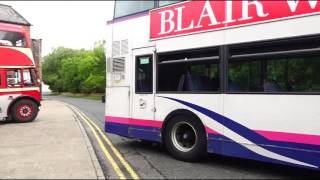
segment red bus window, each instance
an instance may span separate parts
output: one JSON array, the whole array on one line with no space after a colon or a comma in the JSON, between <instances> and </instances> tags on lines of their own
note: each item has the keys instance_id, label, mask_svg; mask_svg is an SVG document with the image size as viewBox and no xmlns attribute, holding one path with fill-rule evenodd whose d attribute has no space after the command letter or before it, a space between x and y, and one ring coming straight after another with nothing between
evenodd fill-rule
<instances>
[{"instance_id":1,"label":"red bus window","mask_svg":"<svg viewBox=\"0 0 320 180\"><path fill-rule=\"evenodd\" d=\"M7 70L7 86L12 88L16 87L20 87L21 85L21 70L19 69L11 69L13 70L9 69L11 70Z\"/></svg>"},{"instance_id":2,"label":"red bus window","mask_svg":"<svg viewBox=\"0 0 320 180\"><path fill-rule=\"evenodd\" d=\"M23 69L23 85L26 86L34 86L36 83L35 73L33 69Z\"/></svg>"},{"instance_id":3,"label":"red bus window","mask_svg":"<svg viewBox=\"0 0 320 180\"><path fill-rule=\"evenodd\" d=\"M5 46L22 47L26 47L26 42L25 38L23 34L18 32L2 31L0 29L0 46Z\"/></svg>"}]
</instances>

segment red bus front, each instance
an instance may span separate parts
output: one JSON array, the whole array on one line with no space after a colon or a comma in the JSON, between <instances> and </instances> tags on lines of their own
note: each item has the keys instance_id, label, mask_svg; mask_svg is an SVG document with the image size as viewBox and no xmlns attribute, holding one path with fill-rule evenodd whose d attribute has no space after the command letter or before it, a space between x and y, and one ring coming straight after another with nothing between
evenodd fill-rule
<instances>
[{"instance_id":1,"label":"red bus front","mask_svg":"<svg viewBox=\"0 0 320 180\"><path fill-rule=\"evenodd\" d=\"M29 122L34 120L38 113L41 99L40 86L40 81L37 76L36 69L31 49L30 28L29 26L4 23L0 23L0 120L13 120L17 122Z\"/></svg>"}]
</instances>

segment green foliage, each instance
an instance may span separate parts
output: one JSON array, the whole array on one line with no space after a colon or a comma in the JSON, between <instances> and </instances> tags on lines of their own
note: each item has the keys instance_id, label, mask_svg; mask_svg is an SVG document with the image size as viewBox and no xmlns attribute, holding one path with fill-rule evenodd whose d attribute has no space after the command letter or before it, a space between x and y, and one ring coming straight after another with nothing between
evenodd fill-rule
<instances>
[{"instance_id":1,"label":"green foliage","mask_svg":"<svg viewBox=\"0 0 320 180\"><path fill-rule=\"evenodd\" d=\"M105 52L104 48L105 42L101 41L96 43L93 50L78 50L61 47L54 49L52 53L44 57L44 61L42 65L43 77L44 83L48 84L51 90L54 92L89 93L103 93L105 89L106 79L106 63Z\"/></svg>"}]
</instances>

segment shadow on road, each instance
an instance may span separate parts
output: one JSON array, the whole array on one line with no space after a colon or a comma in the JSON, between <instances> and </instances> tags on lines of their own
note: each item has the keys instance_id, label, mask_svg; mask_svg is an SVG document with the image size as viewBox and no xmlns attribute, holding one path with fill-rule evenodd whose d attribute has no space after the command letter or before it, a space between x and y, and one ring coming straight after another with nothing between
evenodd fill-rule
<instances>
[{"instance_id":1,"label":"shadow on road","mask_svg":"<svg viewBox=\"0 0 320 180\"><path fill-rule=\"evenodd\" d=\"M192 164L195 166L199 165L204 166L212 167L213 170L216 167L222 167L230 170L234 169L238 171L247 172L258 174L271 174L274 176L293 178L315 178L320 179L320 172L315 171L307 169L298 168L280 165L262 162L252 160L236 158L223 156L220 155L208 154L207 157L200 161ZM117 144L119 146L122 148L136 149L136 151L141 152L147 152L143 154L149 154L159 156L159 159L165 159L169 161L173 161L175 163L185 163L175 159L169 155L164 146L159 143L155 143L146 141L137 141L133 140Z\"/></svg>"},{"instance_id":2,"label":"shadow on road","mask_svg":"<svg viewBox=\"0 0 320 180\"><path fill-rule=\"evenodd\" d=\"M275 164L268 163L245 159L230 157L223 156L219 155L209 154L206 159L203 163L209 165L224 164L222 165L229 169L234 169L246 171L254 172L258 174L270 174L288 177L293 178L319 178L320 176L320 172L315 171L307 169L298 168Z\"/></svg>"}]
</instances>

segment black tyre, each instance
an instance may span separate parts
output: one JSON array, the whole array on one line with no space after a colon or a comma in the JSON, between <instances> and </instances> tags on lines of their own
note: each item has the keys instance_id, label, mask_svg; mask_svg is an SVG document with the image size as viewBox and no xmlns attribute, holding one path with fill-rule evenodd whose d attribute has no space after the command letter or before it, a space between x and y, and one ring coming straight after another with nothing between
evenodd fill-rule
<instances>
[{"instance_id":1,"label":"black tyre","mask_svg":"<svg viewBox=\"0 0 320 180\"><path fill-rule=\"evenodd\" d=\"M23 100L19 100L12 106L11 111L11 115L12 119L14 122L23 123L32 122L36 117L38 113L39 109L38 105L33 101L28 99L21 99Z\"/></svg>"},{"instance_id":2,"label":"black tyre","mask_svg":"<svg viewBox=\"0 0 320 180\"><path fill-rule=\"evenodd\" d=\"M165 136L164 138L166 147L170 154L177 159L185 161L197 161L204 157L207 153L207 142L206 133L204 128L202 124L198 118L188 115L177 115L170 119L166 127L165 132Z\"/></svg>"}]
</instances>

